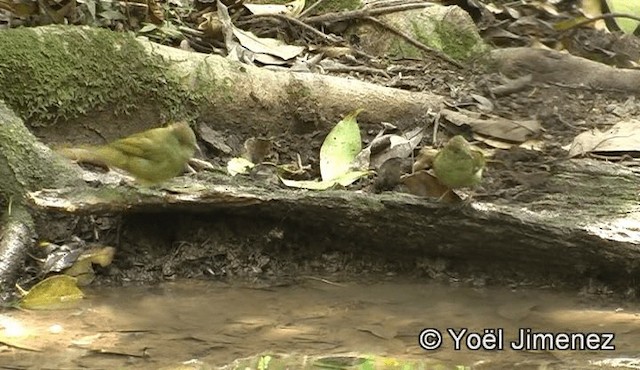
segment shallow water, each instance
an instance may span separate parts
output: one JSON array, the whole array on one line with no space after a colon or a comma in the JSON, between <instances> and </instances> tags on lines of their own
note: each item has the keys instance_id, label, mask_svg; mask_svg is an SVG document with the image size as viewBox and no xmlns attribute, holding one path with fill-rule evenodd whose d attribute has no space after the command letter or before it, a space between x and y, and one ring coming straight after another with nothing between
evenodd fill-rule
<instances>
[{"instance_id":1,"label":"shallow water","mask_svg":"<svg viewBox=\"0 0 640 370\"><path fill-rule=\"evenodd\" d=\"M297 285L265 288L255 288L210 282L178 281L152 287L86 288L87 297L77 308L60 311L5 311L0 317L0 368L93 369L131 368L140 369L176 368L185 361L193 360L187 368L210 368L232 363L236 359L265 354L285 354L297 357L343 355L382 356L395 359L398 364L419 362L426 369L438 363L448 369L460 365L483 369L546 368L570 369L595 368L611 368L615 364L625 363L627 368L640 369L640 306L539 290L475 289L395 280L373 283L333 282L310 278ZM613 351L590 349L569 351L553 350L515 350L509 347L521 328L538 332L564 333L611 333L616 337L608 344L616 347ZM486 330L503 334L503 339L486 336L485 345L495 347L502 343L503 350L472 350L464 345L457 351L447 328L482 333ZM425 328L434 328L443 334L441 348L427 351L418 345L418 334ZM607 339L595 334L590 337L592 348L595 339ZM293 369L306 367L300 365L287 367Z\"/></svg>"}]
</instances>

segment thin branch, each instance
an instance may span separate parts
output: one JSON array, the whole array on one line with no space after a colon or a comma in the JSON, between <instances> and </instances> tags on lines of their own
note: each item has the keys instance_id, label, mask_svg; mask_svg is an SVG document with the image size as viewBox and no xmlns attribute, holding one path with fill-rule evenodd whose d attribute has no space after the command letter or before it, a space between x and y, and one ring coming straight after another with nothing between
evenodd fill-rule
<instances>
[{"instance_id":1,"label":"thin branch","mask_svg":"<svg viewBox=\"0 0 640 370\"><path fill-rule=\"evenodd\" d=\"M343 41L342 38L337 37L332 35L328 35L320 31L300 20L284 14L255 14L251 16L251 19L264 18L268 18L280 20L289 22L298 26L325 40L330 43L339 43Z\"/></svg>"},{"instance_id":2,"label":"thin branch","mask_svg":"<svg viewBox=\"0 0 640 370\"><path fill-rule=\"evenodd\" d=\"M301 19L305 17L312 11L318 7L322 4L328 0L318 0L310 6L300 14L297 18L299 18Z\"/></svg>"},{"instance_id":3,"label":"thin branch","mask_svg":"<svg viewBox=\"0 0 640 370\"><path fill-rule=\"evenodd\" d=\"M427 3L420 3L418 4L405 4L401 5L377 8L378 9L363 9L351 11L326 13L322 15L304 18L303 21L308 24L329 23L333 23L347 20L358 19L362 19L370 16L374 16L398 12L415 9L420 9L432 6L435 4Z\"/></svg>"},{"instance_id":4,"label":"thin branch","mask_svg":"<svg viewBox=\"0 0 640 370\"><path fill-rule=\"evenodd\" d=\"M363 66L331 66L329 67L322 67L324 71L335 72L355 72L364 73L368 74L373 75L379 74L387 78L391 78L389 74L385 70L381 69Z\"/></svg>"}]
</instances>

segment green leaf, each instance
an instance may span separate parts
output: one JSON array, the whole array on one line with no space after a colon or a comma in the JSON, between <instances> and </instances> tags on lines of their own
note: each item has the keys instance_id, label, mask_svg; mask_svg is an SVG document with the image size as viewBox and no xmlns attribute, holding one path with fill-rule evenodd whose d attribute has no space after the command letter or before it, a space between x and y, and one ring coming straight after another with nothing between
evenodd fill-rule
<instances>
[{"instance_id":1,"label":"green leaf","mask_svg":"<svg viewBox=\"0 0 640 370\"><path fill-rule=\"evenodd\" d=\"M609 9L613 13L622 13L637 16L635 17L640 17L640 1L620 0L605 0ZM631 19L627 18L617 17L615 21L618 26L624 33L629 34L633 34L636 29L640 23L636 20Z\"/></svg>"},{"instance_id":2,"label":"green leaf","mask_svg":"<svg viewBox=\"0 0 640 370\"><path fill-rule=\"evenodd\" d=\"M330 131L323 143L320 152L320 170L323 181L332 181L350 171L351 164L362 148L360 130L355 117L364 109L358 109L351 112Z\"/></svg>"},{"instance_id":3,"label":"green leaf","mask_svg":"<svg viewBox=\"0 0 640 370\"><path fill-rule=\"evenodd\" d=\"M148 33L158 29L158 28L155 24L147 23L137 32L140 33Z\"/></svg>"}]
</instances>

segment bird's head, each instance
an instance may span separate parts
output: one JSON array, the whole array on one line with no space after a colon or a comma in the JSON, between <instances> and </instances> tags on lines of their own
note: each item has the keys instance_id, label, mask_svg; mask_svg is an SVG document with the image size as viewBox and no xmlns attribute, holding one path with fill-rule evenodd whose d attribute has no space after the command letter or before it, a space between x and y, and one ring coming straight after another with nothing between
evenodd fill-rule
<instances>
[{"instance_id":1,"label":"bird's head","mask_svg":"<svg viewBox=\"0 0 640 370\"><path fill-rule=\"evenodd\" d=\"M470 145L464 137L459 135L455 136L449 140L445 146L450 150L452 150L456 152L461 151L462 151L466 148L470 148Z\"/></svg>"},{"instance_id":2,"label":"bird's head","mask_svg":"<svg viewBox=\"0 0 640 370\"><path fill-rule=\"evenodd\" d=\"M190 147L196 149L196 138L194 132L186 122L180 122L171 125L172 130L176 138L178 139L179 143L185 146Z\"/></svg>"}]
</instances>

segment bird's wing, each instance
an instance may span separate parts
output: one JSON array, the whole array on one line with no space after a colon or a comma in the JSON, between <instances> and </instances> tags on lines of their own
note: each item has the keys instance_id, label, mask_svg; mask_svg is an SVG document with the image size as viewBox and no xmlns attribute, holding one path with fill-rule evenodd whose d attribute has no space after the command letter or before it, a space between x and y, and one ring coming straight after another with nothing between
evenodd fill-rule
<instances>
[{"instance_id":1,"label":"bird's wing","mask_svg":"<svg viewBox=\"0 0 640 370\"><path fill-rule=\"evenodd\" d=\"M151 153L153 153L155 148L158 144L151 138L146 137L140 134L137 134L121 139L115 141L106 145L121 152L129 156L139 157L149 159Z\"/></svg>"}]
</instances>

